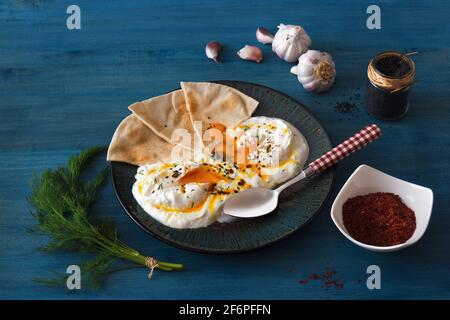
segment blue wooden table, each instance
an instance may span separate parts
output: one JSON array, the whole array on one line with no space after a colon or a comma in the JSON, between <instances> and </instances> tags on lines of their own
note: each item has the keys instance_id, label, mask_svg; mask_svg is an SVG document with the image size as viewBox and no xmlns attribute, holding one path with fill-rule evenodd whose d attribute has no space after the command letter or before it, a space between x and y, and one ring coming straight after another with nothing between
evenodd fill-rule
<instances>
[{"instance_id":1,"label":"blue wooden table","mask_svg":"<svg viewBox=\"0 0 450 320\"><path fill-rule=\"evenodd\" d=\"M253 298L263 299L426 298L450 298L450 191L449 187L450 169L450 8L447 1L376 1L381 9L381 30L367 30L367 1L234 1L112 1L2 0L0 9L0 298L116 299ZM29 181L33 173L60 164L83 148L95 145L107 145L119 121L129 113L127 107L130 103L163 93L177 87L180 80L195 81L216 79L234 79L259 83L282 91L307 105L324 125L336 144L368 123L377 122L385 132L382 139L338 165L337 176L331 197L318 217L306 228L287 239L264 249L244 254L213 256L183 251L162 243L146 234L128 218L119 205L110 184L105 188L95 211L116 221L123 240L143 252L167 261L183 262L187 268L179 273L158 272L150 282L144 269L134 269L112 274L101 291L68 293L34 284L33 278L51 275L53 271L65 272L67 265L78 263L81 257L73 254L46 254L36 250L47 239L28 234L25 229L33 224L26 198L30 194ZM347 178L363 162L395 176L429 187L434 191L435 203L429 230L420 242L404 251L388 254L373 253L355 246L342 236L332 223L329 214L332 201ZM260 45L266 57L262 64L241 61L235 52L245 44L256 44L255 31L259 25L275 31L278 23L301 23L313 39L313 47L330 52L337 65L337 83L330 92L320 95L307 94L289 72L290 65L276 58L269 47ZM411 94L411 108L406 117L398 122L377 121L367 114L362 103L365 90L367 62L378 52L384 50L419 51L415 58L418 82ZM301 285L298 281L313 273L322 273L335 269L335 278L344 280L344 288L323 288L320 280ZM215 64L204 57L204 44L211 40L219 40L225 45L222 64ZM68 30L66 26L66 8L73 2L81 8L81 30ZM368 290L366 268L373 264L379 265L382 272L382 290ZM360 111L344 114L335 111L335 105L343 101L355 102Z\"/></svg>"}]
</instances>

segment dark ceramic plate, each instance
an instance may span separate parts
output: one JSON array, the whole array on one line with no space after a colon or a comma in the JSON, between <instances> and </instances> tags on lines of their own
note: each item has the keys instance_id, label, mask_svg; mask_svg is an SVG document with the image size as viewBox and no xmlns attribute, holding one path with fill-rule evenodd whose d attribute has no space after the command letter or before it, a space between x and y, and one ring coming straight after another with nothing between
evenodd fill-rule
<instances>
[{"instance_id":1,"label":"dark ceramic plate","mask_svg":"<svg viewBox=\"0 0 450 320\"><path fill-rule=\"evenodd\" d=\"M334 179L334 169L329 169L324 173L308 181L296 185L288 189L283 193L276 211L268 215L252 219L240 219L231 223L220 224L216 223L205 228L180 230L167 227L158 222L148 215L137 203L133 197L131 191L137 167L126 163L112 162L112 178L114 189L121 204L129 216L144 230L159 239L177 247L198 252L209 253L227 253L248 251L268 245L287 237L307 224L321 208L329 195ZM310 151L308 163L329 150L332 144L325 130L309 110L300 103L286 95L270 88L255 84L237 81L216 81L220 83L233 87L254 98L260 102L255 115L281 118L287 120L301 131L309 143Z\"/></svg>"}]
</instances>

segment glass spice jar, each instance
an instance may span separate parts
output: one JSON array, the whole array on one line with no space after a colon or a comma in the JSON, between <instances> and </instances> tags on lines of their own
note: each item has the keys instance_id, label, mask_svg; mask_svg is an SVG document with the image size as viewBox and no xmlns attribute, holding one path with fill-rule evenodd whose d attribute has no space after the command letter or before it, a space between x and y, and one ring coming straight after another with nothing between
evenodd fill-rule
<instances>
[{"instance_id":1,"label":"glass spice jar","mask_svg":"<svg viewBox=\"0 0 450 320\"><path fill-rule=\"evenodd\" d=\"M395 120L401 118L407 113L409 106L409 92L414 82L415 72L415 65L408 55L393 51L388 51L377 54L369 63L367 72L368 78L366 100L366 107L369 113L376 117L386 120Z\"/></svg>"}]
</instances>

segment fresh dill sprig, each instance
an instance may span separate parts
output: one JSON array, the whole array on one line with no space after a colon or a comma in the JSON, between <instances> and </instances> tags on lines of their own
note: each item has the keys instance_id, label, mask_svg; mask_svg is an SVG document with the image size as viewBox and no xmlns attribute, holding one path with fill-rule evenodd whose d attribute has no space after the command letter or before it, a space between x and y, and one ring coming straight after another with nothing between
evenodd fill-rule
<instances>
[{"instance_id":1,"label":"fresh dill sprig","mask_svg":"<svg viewBox=\"0 0 450 320\"><path fill-rule=\"evenodd\" d=\"M138 266L147 266L148 258L124 243L118 237L117 228L113 222L96 217L94 221L90 216L90 209L95 201L101 188L107 180L108 168L103 169L97 176L88 181L82 181L81 176L88 165L93 161L94 157L105 150L101 147L93 147L85 150L70 158L66 167L59 167L55 169L47 169L39 176L34 176L32 182L32 192L29 201L34 209L32 214L38 223L29 230L38 234L47 235L51 240L40 249L47 251L59 250L94 254L94 258L80 263L84 286L95 288L100 288L106 275L121 269L113 269L113 263L119 259L129 260ZM43 279L37 279L37 282L53 287L65 286L67 274L61 274L53 278ZM159 261L156 268L166 271L177 271L183 269L183 265Z\"/></svg>"}]
</instances>

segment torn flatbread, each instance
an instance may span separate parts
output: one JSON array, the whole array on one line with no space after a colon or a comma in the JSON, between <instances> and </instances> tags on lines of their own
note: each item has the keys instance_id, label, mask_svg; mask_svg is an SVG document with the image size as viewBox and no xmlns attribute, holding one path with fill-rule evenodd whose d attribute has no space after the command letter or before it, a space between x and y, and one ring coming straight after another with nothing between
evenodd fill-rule
<instances>
[{"instance_id":1,"label":"torn flatbread","mask_svg":"<svg viewBox=\"0 0 450 320\"><path fill-rule=\"evenodd\" d=\"M158 96L139 102L132 104L129 108L133 113L140 120L164 140L173 145L180 145L190 150L194 150L197 146L193 143L199 143L198 148L202 148L201 141L195 141L195 136L191 120L187 111L185 101L184 95L182 90L177 90L166 94Z\"/></svg>"},{"instance_id":2,"label":"torn flatbread","mask_svg":"<svg viewBox=\"0 0 450 320\"><path fill-rule=\"evenodd\" d=\"M192 152L188 152L186 149L176 148L157 135L134 115L129 115L119 124L113 136L107 152L107 161L114 161L124 162L136 165L141 165L149 163L162 162L168 162L177 161L183 159L188 159L192 157Z\"/></svg>"},{"instance_id":3,"label":"torn flatbread","mask_svg":"<svg viewBox=\"0 0 450 320\"><path fill-rule=\"evenodd\" d=\"M259 102L254 99L235 89L225 85L207 82L181 82L181 85L186 103L186 108L188 112L197 137L202 141L210 153L214 153L214 149L219 145L222 146L222 141L217 141L218 131L222 132L224 139L226 130L233 128L243 121L249 118L258 106Z\"/></svg>"}]
</instances>

